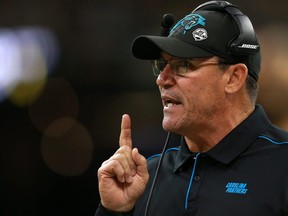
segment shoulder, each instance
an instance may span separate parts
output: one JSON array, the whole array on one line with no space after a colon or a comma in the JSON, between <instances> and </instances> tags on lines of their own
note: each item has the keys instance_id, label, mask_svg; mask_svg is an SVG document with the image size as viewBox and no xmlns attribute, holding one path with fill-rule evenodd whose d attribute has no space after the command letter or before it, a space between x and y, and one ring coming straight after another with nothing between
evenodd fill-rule
<instances>
[{"instance_id":1,"label":"shoulder","mask_svg":"<svg viewBox=\"0 0 288 216\"><path fill-rule=\"evenodd\" d=\"M288 132L274 125L272 125L265 131L259 135L257 140L255 144L256 144L257 151L256 152L261 155L260 151L264 154L262 158L265 158L269 164L269 166L275 165L274 170L280 170L279 168L281 167L281 171L285 170L285 173L288 173L288 168L287 166L283 166L283 164L287 164L288 160Z\"/></svg>"},{"instance_id":2,"label":"shoulder","mask_svg":"<svg viewBox=\"0 0 288 216\"><path fill-rule=\"evenodd\" d=\"M267 143L267 144L276 145L287 146L288 148L288 132L285 130L274 125L270 125L270 126L268 129L258 136L259 139Z\"/></svg>"}]
</instances>

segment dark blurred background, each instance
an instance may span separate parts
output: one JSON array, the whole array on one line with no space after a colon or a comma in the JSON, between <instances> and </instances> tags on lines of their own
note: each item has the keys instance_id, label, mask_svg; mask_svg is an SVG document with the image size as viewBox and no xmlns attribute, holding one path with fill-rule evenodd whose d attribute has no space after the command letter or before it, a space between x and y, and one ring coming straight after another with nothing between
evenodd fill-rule
<instances>
[{"instance_id":1,"label":"dark blurred background","mask_svg":"<svg viewBox=\"0 0 288 216\"><path fill-rule=\"evenodd\" d=\"M177 20L188 14L194 7L206 1L194 0L151 0L141 1L133 0L115 1L83 0L79 1L57 0L0 0L0 143L0 216L28 215L35 216L74 216L93 215L99 200L97 188L97 170L103 161L109 157L117 148L122 114L127 113L131 114L134 145L146 156L160 152L166 135L161 128L162 110L157 87L148 62L135 59L131 54L131 43L136 36L143 34L159 35L162 15L166 13L173 13ZM231 1L240 7L252 20L262 46L263 58L263 67L261 76L259 102L263 105L272 121L277 125L288 129L288 62L288 18L287 14L288 0L255 0L251 1L235 0Z\"/></svg>"}]
</instances>

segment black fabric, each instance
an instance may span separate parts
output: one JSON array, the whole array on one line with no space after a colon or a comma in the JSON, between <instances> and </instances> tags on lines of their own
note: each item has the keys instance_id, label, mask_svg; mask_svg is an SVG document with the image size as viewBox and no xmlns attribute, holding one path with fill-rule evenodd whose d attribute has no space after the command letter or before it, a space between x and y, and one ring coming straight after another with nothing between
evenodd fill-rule
<instances>
[{"instance_id":1,"label":"black fabric","mask_svg":"<svg viewBox=\"0 0 288 216\"><path fill-rule=\"evenodd\" d=\"M184 140L180 138L180 146L168 149L165 153L151 201L148 216L213 216L223 215L244 216L288 216L288 132L285 131L273 125L268 119L262 107L257 105L253 113L233 130L211 150L205 153L190 152ZM150 176L148 184L144 193L137 203L133 216L143 216L159 157L159 155L148 158L148 165ZM110 216L110 214L103 214L100 216Z\"/></svg>"}]
</instances>

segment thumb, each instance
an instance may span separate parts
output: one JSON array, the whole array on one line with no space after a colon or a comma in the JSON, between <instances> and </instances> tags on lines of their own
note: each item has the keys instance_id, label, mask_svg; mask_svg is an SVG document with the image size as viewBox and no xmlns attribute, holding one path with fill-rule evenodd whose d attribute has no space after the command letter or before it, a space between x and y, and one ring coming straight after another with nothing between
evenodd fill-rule
<instances>
[{"instance_id":1,"label":"thumb","mask_svg":"<svg viewBox=\"0 0 288 216\"><path fill-rule=\"evenodd\" d=\"M132 151L132 157L136 165L136 173L142 177L146 177L148 176L147 161L145 157L139 153L138 149L136 148L135 147Z\"/></svg>"}]
</instances>

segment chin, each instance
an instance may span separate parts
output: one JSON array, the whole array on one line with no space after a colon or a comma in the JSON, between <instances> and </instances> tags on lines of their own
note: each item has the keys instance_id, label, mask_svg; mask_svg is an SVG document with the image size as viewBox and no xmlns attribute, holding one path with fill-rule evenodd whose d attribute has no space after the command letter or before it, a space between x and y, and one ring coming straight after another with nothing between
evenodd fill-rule
<instances>
[{"instance_id":1,"label":"chin","mask_svg":"<svg viewBox=\"0 0 288 216\"><path fill-rule=\"evenodd\" d=\"M178 125L174 122L173 122L170 120L164 118L162 124L163 129L168 132L175 132L179 131L176 129L179 129L175 126Z\"/></svg>"}]
</instances>

